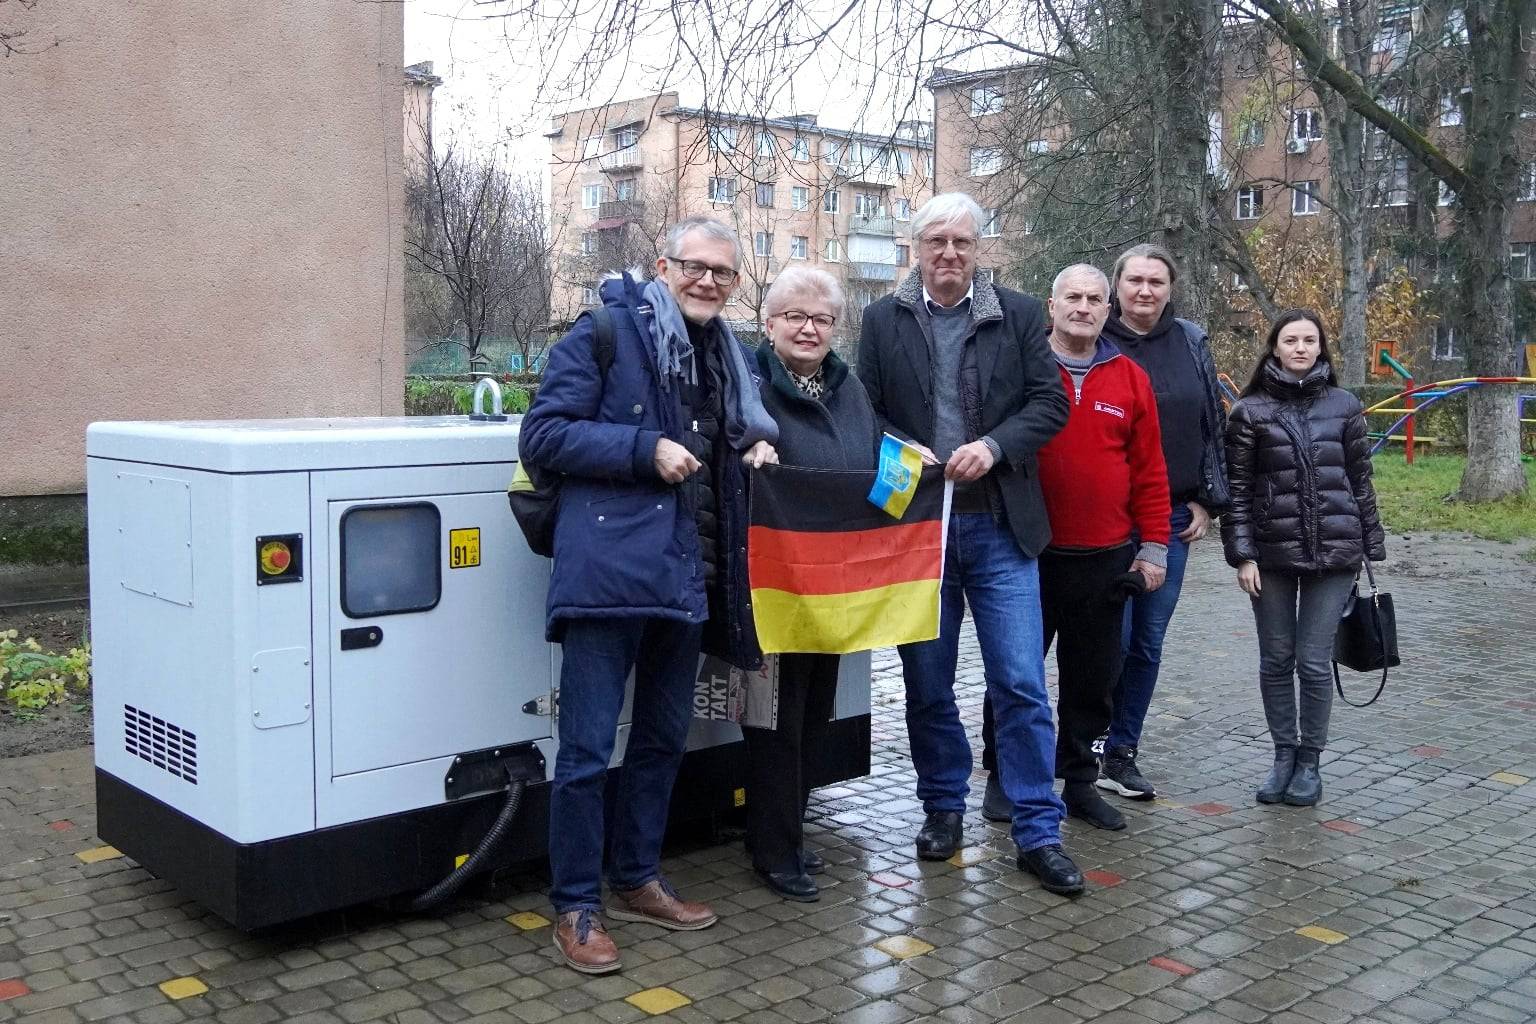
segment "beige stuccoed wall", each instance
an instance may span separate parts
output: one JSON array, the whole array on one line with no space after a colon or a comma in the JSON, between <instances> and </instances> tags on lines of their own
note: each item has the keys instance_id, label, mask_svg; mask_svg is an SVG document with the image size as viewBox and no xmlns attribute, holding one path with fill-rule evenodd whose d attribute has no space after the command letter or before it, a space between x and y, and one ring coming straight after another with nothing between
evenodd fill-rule
<instances>
[{"instance_id":1,"label":"beige stuccoed wall","mask_svg":"<svg viewBox=\"0 0 1536 1024\"><path fill-rule=\"evenodd\" d=\"M401 275L402 8L397 3L308 2L188 4L174 0L104 3L93 0L45 0L28 13L9 3L0 8L0 27L24 27L30 53L0 62L0 497L83 490L85 426L92 420L278 417L401 412L403 357Z\"/></svg>"}]
</instances>

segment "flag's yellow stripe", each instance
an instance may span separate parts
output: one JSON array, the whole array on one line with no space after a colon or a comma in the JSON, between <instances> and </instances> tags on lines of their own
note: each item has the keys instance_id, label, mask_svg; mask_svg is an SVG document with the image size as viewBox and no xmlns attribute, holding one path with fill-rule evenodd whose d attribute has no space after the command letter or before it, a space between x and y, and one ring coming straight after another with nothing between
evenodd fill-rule
<instances>
[{"instance_id":1,"label":"flag's yellow stripe","mask_svg":"<svg viewBox=\"0 0 1536 1024\"><path fill-rule=\"evenodd\" d=\"M846 653L937 638L939 630L938 601L940 582L937 578L900 583L849 593L825 595L799 595L768 588L752 589L753 610L759 642L764 653Z\"/></svg>"}]
</instances>

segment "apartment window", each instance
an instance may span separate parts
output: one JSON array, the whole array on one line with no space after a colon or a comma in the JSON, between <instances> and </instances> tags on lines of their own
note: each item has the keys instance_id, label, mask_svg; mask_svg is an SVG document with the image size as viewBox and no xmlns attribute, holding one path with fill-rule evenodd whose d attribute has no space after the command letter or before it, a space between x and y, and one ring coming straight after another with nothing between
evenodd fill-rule
<instances>
[{"instance_id":1,"label":"apartment window","mask_svg":"<svg viewBox=\"0 0 1536 1024\"><path fill-rule=\"evenodd\" d=\"M587 285L582 287L581 298L582 305L596 305L600 301L598 291L596 287L592 285Z\"/></svg>"},{"instance_id":2,"label":"apartment window","mask_svg":"<svg viewBox=\"0 0 1536 1024\"><path fill-rule=\"evenodd\" d=\"M777 156L778 151L776 137L771 132L761 132L757 134L756 145L756 152L759 157L772 158Z\"/></svg>"},{"instance_id":3,"label":"apartment window","mask_svg":"<svg viewBox=\"0 0 1536 1024\"><path fill-rule=\"evenodd\" d=\"M974 117L1002 112L1004 98L1002 88L996 83L989 83L973 87L970 92L971 113Z\"/></svg>"},{"instance_id":4,"label":"apartment window","mask_svg":"<svg viewBox=\"0 0 1536 1024\"><path fill-rule=\"evenodd\" d=\"M1024 218L1022 230L1025 235L1034 235L1038 229L1038 222L1037 215L1029 215Z\"/></svg>"},{"instance_id":5,"label":"apartment window","mask_svg":"<svg viewBox=\"0 0 1536 1024\"><path fill-rule=\"evenodd\" d=\"M826 244L824 253L825 259L829 262L839 262L841 259L841 249L840 242L836 239L829 239Z\"/></svg>"},{"instance_id":6,"label":"apartment window","mask_svg":"<svg viewBox=\"0 0 1536 1024\"><path fill-rule=\"evenodd\" d=\"M1375 43L1376 53L1390 54L1392 62L1400 61L1406 57L1412 38L1412 19L1408 16L1393 16L1382 19Z\"/></svg>"},{"instance_id":7,"label":"apartment window","mask_svg":"<svg viewBox=\"0 0 1536 1024\"><path fill-rule=\"evenodd\" d=\"M981 237L1000 237L1002 221L1001 212L997 207L985 210L986 220L982 227L981 232Z\"/></svg>"},{"instance_id":8,"label":"apartment window","mask_svg":"<svg viewBox=\"0 0 1536 1024\"><path fill-rule=\"evenodd\" d=\"M710 150L717 153L731 153L735 151L737 142L737 131L734 127L724 126L711 126L708 130L708 142Z\"/></svg>"},{"instance_id":9,"label":"apartment window","mask_svg":"<svg viewBox=\"0 0 1536 1024\"><path fill-rule=\"evenodd\" d=\"M791 201L792 209L801 211L809 209L809 188L804 186L791 186Z\"/></svg>"},{"instance_id":10,"label":"apartment window","mask_svg":"<svg viewBox=\"0 0 1536 1024\"><path fill-rule=\"evenodd\" d=\"M1028 142L1026 147L1028 152L1032 155L1041 155L1050 153L1050 143L1048 139L1036 139Z\"/></svg>"},{"instance_id":11,"label":"apartment window","mask_svg":"<svg viewBox=\"0 0 1536 1024\"><path fill-rule=\"evenodd\" d=\"M1323 126L1321 110L1313 108L1293 110L1292 121L1291 138L1298 141L1307 142L1317 141L1323 139Z\"/></svg>"},{"instance_id":12,"label":"apartment window","mask_svg":"<svg viewBox=\"0 0 1536 1024\"><path fill-rule=\"evenodd\" d=\"M902 150L898 150L896 154L896 167L899 174L904 177L911 174L913 169L913 163L912 156L909 152Z\"/></svg>"},{"instance_id":13,"label":"apartment window","mask_svg":"<svg viewBox=\"0 0 1536 1024\"><path fill-rule=\"evenodd\" d=\"M1517 199L1521 201L1536 201L1536 162L1526 164L1521 168L1518 186Z\"/></svg>"},{"instance_id":14,"label":"apartment window","mask_svg":"<svg viewBox=\"0 0 1536 1024\"><path fill-rule=\"evenodd\" d=\"M926 177L931 181L934 176L934 154L930 152L924 154L924 165Z\"/></svg>"},{"instance_id":15,"label":"apartment window","mask_svg":"<svg viewBox=\"0 0 1536 1024\"><path fill-rule=\"evenodd\" d=\"M896 219L904 221L909 220L911 216L911 203L909 199L903 198L899 198L894 201L894 214Z\"/></svg>"},{"instance_id":16,"label":"apartment window","mask_svg":"<svg viewBox=\"0 0 1536 1024\"><path fill-rule=\"evenodd\" d=\"M822 157L829 165L838 166L843 162L843 147L841 142L831 139L825 139L822 144Z\"/></svg>"},{"instance_id":17,"label":"apartment window","mask_svg":"<svg viewBox=\"0 0 1536 1024\"><path fill-rule=\"evenodd\" d=\"M1453 205L1456 200L1456 193L1443 181L1438 181L1438 205L1443 207Z\"/></svg>"},{"instance_id":18,"label":"apartment window","mask_svg":"<svg viewBox=\"0 0 1536 1024\"><path fill-rule=\"evenodd\" d=\"M1463 122L1463 102L1469 90L1453 90L1445 92L1441 96L1439 115L1438 123L1442 126L1460 126Z\"/></svg>"},{"instance_id":19,"label":"apartment window","mask_svg":"<svg viewBox=\"0 0 1536 1024\"><path fill-rule=\"evenodd\" d=\"M615 199L622 201L630 201L636 198L637 192L637 178L626 178L615 181Z\"/></svg>"},{"instance_id":20,"label":"apartment window","mask_svg":"<svg viewBox=\"0 0 1536 1024\"><path fill-rule=\"evenodd\" d=\"M755 188L755 196L756 204L760 207L770 208L774 206L775 198L775 188L773 184L769 183L758 183Z\"/></svg>"},{"instance_id":21,"label":"apartment window","mask_svg":"<svg viewBox=\"0 0 1536 1024\"><path fill-rule=\"evenodd\" d=\"M708 185L709 193L709 199L712 203L727 204L734 202L736 187L736 179L729 177L710 177Z\"/></svg>"},{"instance_id":22,"label":"apartment window","mask_svg":"<svg viewBox=\"0 0 1536 1024\"><path fill-rule=\"evenodd\" d=\"M869 218L877 217L880 213L880 197L877 193L855 192L854 216Z\"/></svg>"},{"instance_id":23,"label":"apartment window","mask_svg":"<svg viewBox=\"0 0 1536 1024\"><path fill-rule=\"evenodd\" d=\"M1214 175L1219 174L1221 167L1221 158L1223 119L1221 111L1217 110L1208 113L1208 132L1207 173Z\"/></svg>"},{"instance_id":24,"label":"apartment window","mask_svg":"<svg viewBox=\"0 0 1536 1024\"><path fill-rule=\"evenodd\" d=\"M582 159L589 159L594 158L600 155L602 146L602 137L600 134L586 137L582 142Z\"/></svg>"},{"instance_id":25,"label":"apartment window","mask_svg":"<svg viewBox=\"0 0 1536 1024\"><path fill-rule=\"evenodd\" d=\"M1379 206L1407 206L1409 192L1408 185L1408 161L1406 157L1377 159L1376 193L1372 205Z\"/></svg>"},{"instance_id":26,"label":"apartment window","mask_svg":"<svg viewBox=\"0 0 1536 1024\"><path fill-rule=\"evenodd\" d=\"M794 160L804 162L810 160L810 151L808 139L796 136L791 143L791 155Z\"/></svg>"},{"instance_id":27,"label":"apartment window","mask_svg":"<svg viewBox=\"0 0 1536 1024\"><path fill-rule=\"evenodd\" d=\"M1266 132L1266 124L1262 121L1257 119L1241 121L1238 133L1237 145L1241 148L1253 148L1263 146L1265 142Z\"/></svg>"},{"instance_id":28,"label":"apartment window","mask_svg":"<svg viewBox=\"0 0 1536 1024\"><path fill-rule=\"evenodd\" d=\"M977 281L988 284L994 283L996 274L994 268L979 268L976 272L975 276Z\"/></svg>"},{"instance_id":29,"label":"apartment window","mask_svg":"<svg viewBox=\"0 0 1536 1024\"><path fill-rule=\"evenodd\" d=\"M1001 170L1002 162L1002 154L1000 149L993 147L975 147L970 150L970 175L975 176L984 176L994 174Z\"/></svg>"},{"instance_id":30,"label":"apartment window","mask_svg":"<svg viewBox=\"0 0 1536 1024\"><path fill-rule=\"evenodd\" d=\"M754 234L754 255L761 257L772 256L773 236L772 232L759 231Z\"/></svg>"},{"instance_id":31,"label":"apartment window","mask_svg":"<svg viewBox=\"0 0 1536 1024\"><path fill-rule=\"evenodd\" d=\"M1263 189L1259 186L1245 186L1237 191L1235 217L1240 220L1257 219L1263 214Z\"/></svg>"},{"instance_id":32,"label":"apartment window","mask_svg":"<svg viewBox=\"0 0 1536 1024\"><path fill-rule=\"evenodd\" d=\"M1531 243L1521 243L1510 246L1510 277L1517 280L1529 280L1536 279L1536 246Z\"/></svg>"},{"instance_id":33,"label":"apartment window","mask_svg":"<svg viewBox=\"0 0 1536 1024\"><path fill-rule=\"evenodd\" d=\"M638 140L638 129L634 126L617 129L614 133L615 148L621 149L636 144Z\"/></svg>"},{"instance_id":34,"label":"apartment window","mask_svg":"<svg viewBox=\"0 0 1536 1024\"><path fill-rule=\"evenodd\" d=\"M1466 44L1468 40L1464 10L1459 7L1452 7L1446 14L1443 31L1443 45L1459 45Z\"/></svg>"},{"instance_id":35,"label":"apartment window","mask_svg":"<svg viewBox=\"0 0 1536 1024\"><path fill-rule=\"evenodd\" d=\"M604 187L598 184L584 186L582 192L582 209L597 209L603 199Z\"/></svg>"},{"instance_id":36,"label":"apartment window","mask_svg":"<svg viewBox=\"0 0 1536 1024\"><path fill-rule=\"evenodd\" d=\"M581 239L581 251L583 255L592 255L596 253L598 245L598 233L595 231L582 232Z\"/></svg>"},{"instance_id":37,"label":"apartment window","mask_svg":"<svg viewBox=\"0 0 1536 1024\"><path fill-rule=\"evenodd\" d=\"M1239 42L1234 61L1234 69L1237 77L1255 77L1268 62L1267 45L1267 35L1261 31L1253 31L1246 34Z\"/></svg>"},{"instance_id":38,"label":"apartment window","mask_svg":"<svg viewBox=\"0 0 1536 1024\"><path fill-rule=\"evenodd\" d=\"M804 259L808 258L808 236L795 235L791 237L790 248L790 257L796 259Z\"/></svg>"},{"instance_id":39,"label":"apartment window","mask_svg":"<svg viewBox=\"0 0 1536 1024\"><path fill-rule=\"evenodd\" d=\"M840 192L833 190L829 190L824 194L823 201L823 212L835 214L840 211Z\"/></svg>"},{"instance_id":40,"label":"apartment window","mask_svg":"<svg viewBox=\"0 0 1536 1024\"><path fill-rule=\"evenodd\" d=\"M910 265L910 246L907 244L896 244L897 256L897 266L905 267Z\"/></svg>"},{"instance_id":41,"label":"apartment window","mask_svg":"<svg viewBox=\"0 0 1536 1024\"><path fill-rule=\"evenodd\" d=\"M1315 215L1320 211L1319 194L1320 181L1316 180L1294 182L1291 187L1292 193L1292 214L1296 216Z\"/></svg>"},{"instance_id":42,"label":"apartment window","mask_svg":"<svg viewBox=\"0 0 1536 1024\"><path fill-rule=\"evenodd\" d=\"M1444 324L1438 324L1435 330L1432 357L1436 360L1453 360L1460 359L1462 355L1457 343L1457 333L1455 328Z\"/></svg>"}]
</instances>

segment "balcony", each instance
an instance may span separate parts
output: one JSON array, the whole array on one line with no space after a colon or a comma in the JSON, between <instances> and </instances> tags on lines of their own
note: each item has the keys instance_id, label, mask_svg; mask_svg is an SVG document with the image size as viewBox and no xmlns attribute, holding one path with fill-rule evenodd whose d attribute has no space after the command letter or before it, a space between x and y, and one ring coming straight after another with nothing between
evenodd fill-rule
<instances>
[{"instance_id":1,"label":"balcony","mask_svg":"<svg viewBox=\"0 0 1536 1024\"><path fill-rule=\"evenodd\" d=\"M897 233L895 219L884 212L871 215L862 215L856 214L851 217L848 231L850 235L857 234L894 237Z\"/></svg>"},{"instance_id":2,"label":"balcony","mask_svg":"<svg viewBox=\"0 0 1536 1024\"><path fill-rule=\"evenodd\" d=\"M605 221L621 220L626 221L635 221L640 219L643 211L643 203L638 199L601 201L598 208L598 221Z\"/></svg>"},{"instance_id":3,"label":"balcony","mask_svg":"<svg viewBox=\"0 0 1536 1024\"><path fill-rule=\"evenodd\" d=\"M873 164L866 166L854 166L844 163L837 168L837 175L845 182L852 185L864 185L882 188L893 187L899 184L899 177L894 169Z\"/></svg>"},{"instance_id":4,"label":"balcony","mask_svg":"<svg viewBox=\"0 0 1536 1024\"><path fill-rule=\"evenodd\" d=\"M599 167L602 172L609 173L637 170L642 167L641 153L638 144L630 144L619 149L603 154L599 157Z\"/></svg>"},{"instance_id":5,"label":"balcony","mask_svg":"<svg viewBox=\"0 0 1536 1024\"><path fill-rule=\"evenodd\" d=\"M894 282L897 278L897 266L893 263L887 263L856 261L851 261L846 264L848 268L848 278L857 280L883 282Z\"/></svg>"}]
</instances>

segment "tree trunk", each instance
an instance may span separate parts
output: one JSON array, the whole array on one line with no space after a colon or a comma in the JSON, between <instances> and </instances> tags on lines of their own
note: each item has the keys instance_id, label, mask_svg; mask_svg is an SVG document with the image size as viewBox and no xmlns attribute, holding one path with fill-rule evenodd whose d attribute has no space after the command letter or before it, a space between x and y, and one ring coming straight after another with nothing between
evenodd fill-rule
<instances>
[{"instance_id":1,"label":"tree trunk","mask_svg":"<svg viewBox=\"0 0 1536 1024\"><path fill-rule=\"evenodd\" d=\"M1368 268L1370 241L1368 226L1371 177L1367 158L1365 120L1337 94L1318 84L1314 89L1325 114L1325 132L1329 155L1330 196L1334 211L1343 278L1341 291L1337 367L1342 386L1358 387L1366 383L1369 355L1367 351L1367 313L1370 290ZM1338 9L1339 60L1352 72L1363 78L1367 74L1377 32L1374 4L1364 13L1355 3L1343 2Z\"/></svg>"}]
</instances>

